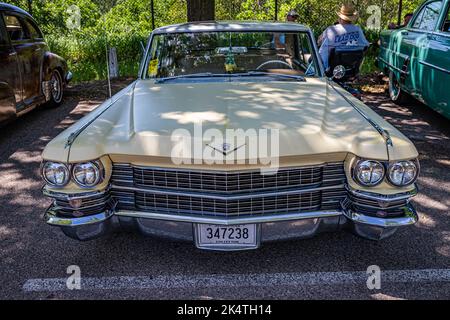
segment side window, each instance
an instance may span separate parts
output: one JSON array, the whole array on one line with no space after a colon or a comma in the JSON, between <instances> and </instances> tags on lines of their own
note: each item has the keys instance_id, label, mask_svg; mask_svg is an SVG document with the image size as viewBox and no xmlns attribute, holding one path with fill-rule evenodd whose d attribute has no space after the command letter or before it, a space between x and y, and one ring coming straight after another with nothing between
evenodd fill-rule
<instances>
[{"instance_id":1,"label":"side window","mask_svg":"<svg viewBox=\"0 0 450 320\"><path fill-rule=\"evenodd\" d=\"M28 33L32 39L42 39L43 37L41 33L37 27L33 22L28 19L26 19L25 22L26 27L28 31Z\"/></svg>"},{"instance_id":2,"label":"side window","mask_svg":"<svg viewBox=\"0 0 450 320\"><path fill-rule=\"evenodd\" d=\"M425 10L425 8L423 8L416 17L412 25L412 28L418 29L420 26L420 24L422 20Z\"/></svg>"},{"instance_id":3,"label":"side window","mask_svg":"<svg viewBox=\"0 0 450 320\"><path fill-rule=\"evenodd\" d=\"M443 26L441 30L445 32L449 32L450 34L450 5L447 11L447 14L446 19L443 24Z\"/></svg>"},{"instance_id":4,"label":"side window","mask_svg":"<svg viewBox=\"0 0 450 320\"><path fill-rule=\"evenodd\" d=\"M439 18L442 6L442 1L436 1L430 3L423 8L414 23L412 27L427 31L434 31Z\"/></svg>"},{"instance_id":5,"label":"side window","mask_svg":"<svg viewBox=\"0 0 450 320\"><path fill-rule=\"evenodd\" d=\"M6 15L8 14L4 15L4 20L6 27L7 32L11 41L15 42L28 39L29 37L27 34L26 30L24 29L22 24L17 16L13 15Z\"/></svg>"}]
</instances>

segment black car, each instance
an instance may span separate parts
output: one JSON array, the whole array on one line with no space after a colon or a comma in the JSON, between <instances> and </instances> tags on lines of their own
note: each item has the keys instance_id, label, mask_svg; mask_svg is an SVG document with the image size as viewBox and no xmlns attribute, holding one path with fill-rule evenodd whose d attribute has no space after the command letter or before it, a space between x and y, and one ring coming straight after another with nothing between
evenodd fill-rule
<instances>
[{"instance_id":1,"label":"black car","mask_svg":"<svg viewBox=\"0 0 450 320\"><path fill-rule=\"evenodd\" d=\"M0 124L10 121L42 104L54 107L59 105L62 101L64 87L71 80L72 76L64 59L55 54L50 52L41 32L33 18L26 11L14 6L0 3Z\"/></svg>"}]
</instances>

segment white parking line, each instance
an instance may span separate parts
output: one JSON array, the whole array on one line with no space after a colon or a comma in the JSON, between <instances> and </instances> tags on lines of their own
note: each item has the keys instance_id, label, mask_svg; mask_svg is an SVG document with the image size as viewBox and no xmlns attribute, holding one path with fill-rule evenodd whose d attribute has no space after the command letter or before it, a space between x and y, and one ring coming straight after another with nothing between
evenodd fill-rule
<instances>
[{"instance_id":1,"label":"white parking line","mask_svg":"<svg viewBox=\"0 0 450 320\"><path fill-rule=\"evenodd\" d=\"M81 290L120 289L124 290L135 289L160 289L220 287L257 287L280 286L343 285L365 285L368 278L366 271L355 271L353 272L322 272L288 273L242 274L214 275L179 275L157 276L153 277L149 276L92 277L81 277ZM450 282L450 269L425 269L423 270L390 270L381 272L381 283L393 283ZM28 279L23 286L24 292L60 291L68 289L66 284L67 278Z\"/></svg>"}]
</instances>

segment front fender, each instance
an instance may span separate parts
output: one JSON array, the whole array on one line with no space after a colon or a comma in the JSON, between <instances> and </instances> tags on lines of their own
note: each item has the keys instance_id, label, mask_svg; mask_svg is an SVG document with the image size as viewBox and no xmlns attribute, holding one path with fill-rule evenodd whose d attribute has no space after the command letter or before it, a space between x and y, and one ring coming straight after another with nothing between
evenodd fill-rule
<instances>
[{"instance_id":1,"label":"front fender","mask_svg":"<svg viewBox=\"0 0 450 320\"><path fill-rule=\"evenodd\" d=\"M51 77L53 70L58 69L62 72L63 80L64 78L66 85L70 80L70 73L66 62L65 59L55 54L50 52L46 52L44 56L43 67L43 73L42 77L43 81L49 81Z\"/></svg>"}]
</instances>

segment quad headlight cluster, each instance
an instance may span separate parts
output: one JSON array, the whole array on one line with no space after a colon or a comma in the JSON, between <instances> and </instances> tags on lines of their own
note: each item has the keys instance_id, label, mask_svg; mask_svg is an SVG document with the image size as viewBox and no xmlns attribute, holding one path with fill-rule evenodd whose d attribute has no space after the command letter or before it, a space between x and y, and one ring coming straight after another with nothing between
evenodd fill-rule
<instances>
[{"instance_id":1,"label":"quad headlight cluster","mask_svg":"<svg viewBox=\"0 0 450 320\"><path fill-rule=\"evenodd\" d=\"M353 174L353 179L359 184L366 187L372 187L378 185L386 178L389 183L398 187L404 187L413 184L417 178L419 170L419 165L417 160L406 160L388 163L386 163L374 160L369 160L359 159L352 168Z\"/></svg>"},{"instance_id":2,"label":"quad headlight cluster","mask_svg":"<svg viewBox=\"0 0 450 320\"><path fill-rule=\"evenodd\" d=\"M53 162L48 161L48 162L43 163L42 170L42 175L45 181L50 185L56 187L62 187L68 184L71 179L80 187L87 188L93 187L102 182L104 177L104 171L100 161L93 161L67 165L63 163Z\"/></svg>"}]
</instances>

